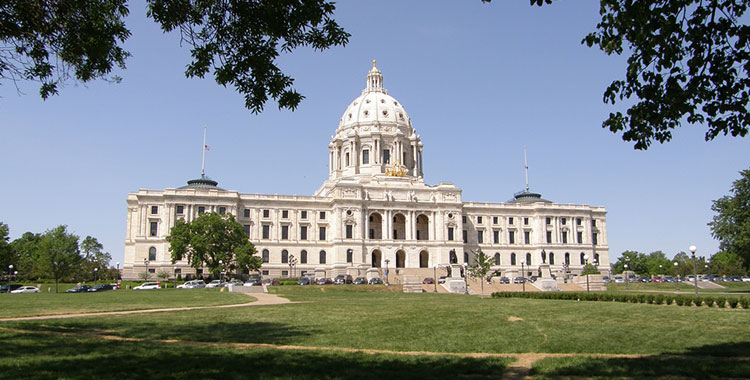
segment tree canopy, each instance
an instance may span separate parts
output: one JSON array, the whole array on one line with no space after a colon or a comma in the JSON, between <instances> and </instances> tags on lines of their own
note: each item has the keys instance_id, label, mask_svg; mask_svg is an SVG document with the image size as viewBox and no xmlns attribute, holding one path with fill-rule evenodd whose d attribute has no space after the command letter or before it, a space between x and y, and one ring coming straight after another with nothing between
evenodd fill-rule
<instances>
[{"instance_id":1,"label":"tree canopy","mask_svg":"<svg viewBox=\"0 0 750 380\"><path fill-rule=\"evenodd\" d=\"M226 269L248 271L259 269L261 263L260 258L255 255L257 251L244 232L243 226L237 222L231 214L204 213L189 223L182 220L178 220L167 238L170 244L172 263L186 258L191 267L199 269L206 265L210 272L215 275Z\"/></svg>"},{"instance_id":2,"label":"tree canopy","mask_svg":"<svg viewBox=\"0 0 750 380\"><path fill-rule=\"evenodd\" d=\"M481 288L481 294L483 298L484 292L483 288L484 282L487 276L490 272L491 267L492 263L492 258L484 253L480 248L476 251L472 251L473 259L473 263L468 268L468 275L474 278L479 279Z\"/></svg>"},{"instance_id":3,"label":"tree canopy","mask_svg":"<svg viewBox=\"0 0 750 380\"><path fill-rule=\"evenodd\" d=\"M715 213L712 221L708 224L711 229L713 237L720 241L720 250L739 256L743 262L746 270L750 270L750 169L740 171L740 178L733 182L730 194L714 200L711 208Z\"/></svg>"},{"instance_id":4,"label":"tree canopy","mask_svg":"<svg viewBox=\"0 0 750 380\"><path fill-rule=\"evenodd\" d=\"M55 292L58 292L58 282L76 268L82 260L81 256L79 255L78 236L69 233L66 226L59 226L56 228L48 231L43 234L39 240L36 254L35 267L39 274L55 280Z\"/></svg>"}]
</instances>

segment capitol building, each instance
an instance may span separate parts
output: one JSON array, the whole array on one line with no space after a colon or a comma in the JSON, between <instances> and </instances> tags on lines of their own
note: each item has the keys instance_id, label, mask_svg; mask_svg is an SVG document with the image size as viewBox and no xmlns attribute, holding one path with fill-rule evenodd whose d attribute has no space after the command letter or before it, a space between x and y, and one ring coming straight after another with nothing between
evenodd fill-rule
<instances>
[{"instance_id":1,"label":"capitol building","mask_svg":"<svg viewBox=\"0 0 750 380\"><path fill-rule=\"evenodd\" d=\"M203 175L182 187L159 190L140 190L128 195L124 265L122 275L124 279L138 279L139 273L166 270L171 276L202 275L204 271L191 268L185 260L172 264L167 238L177 219L192 220L202 213L231 213L242 226L262 259L261 273L266 277L298 276L314 273L316 278L346 274L365 277L383 276L387 266L392 281L400 275L410 274L428 277L445 275L448 264L472 262L472 252L479 249L492 258L492 269L507 277L536 275L541 264L548 264L552 273L559 277L580 274L584 266L584 256L596 263L604 275L610 272L605 209L599 206L553 203L526 189L507 202L487 203L464 201L461 189L448 181L429 186L423 179L423 145L403 105L383 88L383 76L374 63L366 78L366 89L347 106L329 143L327 156L329 171L327 180L311 196L254 194L221 189L216 182Z\"/></svg>"}]
</instances>

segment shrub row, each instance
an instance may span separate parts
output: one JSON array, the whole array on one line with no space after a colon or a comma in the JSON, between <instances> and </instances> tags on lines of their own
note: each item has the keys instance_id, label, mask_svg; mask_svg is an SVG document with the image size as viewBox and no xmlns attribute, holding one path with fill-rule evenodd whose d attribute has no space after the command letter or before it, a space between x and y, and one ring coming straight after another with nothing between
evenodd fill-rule
<instances>
[{"instance_id":1,"label":"shrub row","mask_svg":"<svg viewBox=\"0 0 750 380\"><path fill-rule=\"evenodd\" d=\"M634 303L642 303L660 305L666 304L669 305L674 304L680 306L701 306L725 308L737 308L740 306L744 309L750 309L750 298L746 298L718 296L701 296L697 297L685 295L657 294L621 294L599 293L573 292L496 292L491 294L493 298L518 298L541 299L572 300L597 301L608 301Z\"/></svg>"}]
</instances>

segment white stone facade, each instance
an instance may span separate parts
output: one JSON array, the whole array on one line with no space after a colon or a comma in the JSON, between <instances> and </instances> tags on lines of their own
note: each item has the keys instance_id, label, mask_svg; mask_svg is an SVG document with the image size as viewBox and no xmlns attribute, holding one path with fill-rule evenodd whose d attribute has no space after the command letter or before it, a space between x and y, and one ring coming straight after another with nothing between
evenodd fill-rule
<instances>
[{"instance_id":1,"label":"white stone facade","mask_svg":"<svg viewBox=\"0 0 750 380\"><path fill-rule=\"evenodd\" d=\"M215 181L202 177L181 188L160 190L142 190L129 194L123 279L135 279L145 270L155 273L164 268L172 276L176 273L197 275L187 262L172 263L166 237L177 219L193 220L202 212L232 213L244 228L264 261L261 270L264 276L282 277L314 272L317 277L332 277L338 274L364 275L367 271L381 275L386 266L399 269L398 273L431 273L455 260L462 264L478 247L494 258L494 269L509 277L521 276L521 261L528 275L535 274L542 262L550 264L553 274L580 273L583 267L582 256L589 255L589 262L598 261L600 270L607 275L610 271L606 227L606 210L602 207L553 203L527 191L517 194L512 202L486 203L464 202L460 189L450 183L427 185L423 179L422 155L423 145L402 105L383 89L383 78L374 63L368 75L366 89L347 108L329 145L329 177L313 196L247 194L220 189ZM294 269L288 265L293 256L296 261Z\"/></svg>"}]
</instances>

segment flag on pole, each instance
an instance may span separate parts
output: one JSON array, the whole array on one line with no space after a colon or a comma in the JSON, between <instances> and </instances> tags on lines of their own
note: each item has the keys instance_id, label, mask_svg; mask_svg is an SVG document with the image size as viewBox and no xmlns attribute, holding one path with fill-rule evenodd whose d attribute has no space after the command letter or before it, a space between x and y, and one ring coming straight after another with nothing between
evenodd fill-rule
<instances>
[{"instance_id":1,"label":"flag on pole","mask_svg":"<svg viewBox=\"0 0 750 380\"><path fill-rule=\"evenodd\" d=\"M210 151L210 147L208 145L204 145L204 147L206 151Z\"/></svg>"}]
</instances>

